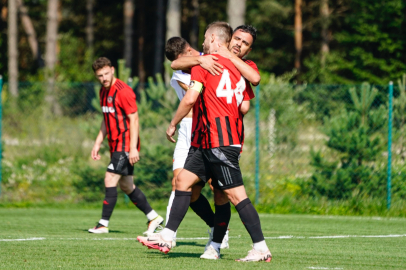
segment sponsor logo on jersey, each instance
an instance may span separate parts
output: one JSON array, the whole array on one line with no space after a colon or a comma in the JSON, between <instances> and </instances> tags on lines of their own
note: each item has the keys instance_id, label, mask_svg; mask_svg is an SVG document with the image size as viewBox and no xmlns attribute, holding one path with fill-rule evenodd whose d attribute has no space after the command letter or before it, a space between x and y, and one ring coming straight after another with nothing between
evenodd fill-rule
<instances>
[{"instance_id":1,"label":"sponsor logo on jersey","mask_svg":"<svg viewBox=\"0 0 406 270\"><path fill-rule=\"evenodd\" d=\"M113 107L103 106L102 105L102 109L103 113L115 113L115 109Z\"/></svg>"}]
</instances>

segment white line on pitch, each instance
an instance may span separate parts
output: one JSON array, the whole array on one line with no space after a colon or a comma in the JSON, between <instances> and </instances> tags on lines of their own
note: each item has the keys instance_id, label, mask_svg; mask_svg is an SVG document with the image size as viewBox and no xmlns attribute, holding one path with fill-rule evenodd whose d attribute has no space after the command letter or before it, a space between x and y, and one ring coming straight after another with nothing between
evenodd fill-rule
<instances>
[{"instance_id":1,"label":"white line on pitch","mask_svg":"<svg viewBox=\"0 0 406 270\"><path fill-rule=\"evenodd\" d=\"M41 240L45 240L46 238L41 237L39 238L34 238L18 239L0 239L0 241L28 241Z\"/></svg>"},{"instance_id":2,"label":"white line on pitch","mask_svg":"<svg viewBox=\"0 0 406 270\"><path fill-rule=\"evenodd\" d=\"M338 269L336 270L340 269L344 269L342 268L335 268L321 267L307 267L307 269Z\"/></svg>"},{"instance_id":3,"label":"white line on pitch","mask_svg":"<svg viewBox=\"0 0 406 270\"><path fill-rule=\"evenodd\" d=\"M347 235L325 236L294 236L290 235L286 236L264 237L266 239L330 239L353 238L391 238L406 237L406 234L391 234L389 235ZM106 241L113 240L136 241L137 238L55 238L61 240L97 240L95 241L106 240ZM37 238L13 239L0 239L0 241L29 241L40 240L44 240L47 238L41 237ZM210 239L207 237L197 237L193 238L175 238L178 240L205 240ZM242 238L239 234L238 236L229 236L229 238ZM49 241L54 238L48 238Z\"/></svg>"},{"instance_id":4,"label":"white line on pitch","mask_svg":"<svg viewBox=\"0 0 406 270\"><path fill-rule=\"evenodd\" d=\"M402 237L406 237L406 234L400 234L394 235L390 234L392 235L346 235L326 236L311 236L307 237L303 236L287 236L269 237L265 237L265 239L294 239L292 238L299 239L330 239L349 238L391 238Z\"/></svg>"}]
</instances>

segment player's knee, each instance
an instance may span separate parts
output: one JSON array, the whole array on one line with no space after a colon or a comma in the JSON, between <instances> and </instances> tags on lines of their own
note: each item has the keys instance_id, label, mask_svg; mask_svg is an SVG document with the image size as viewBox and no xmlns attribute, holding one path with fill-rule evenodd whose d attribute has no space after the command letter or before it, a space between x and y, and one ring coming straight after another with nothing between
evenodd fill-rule
<instances>
[{"instance_id":1,"label":"player's knee","mask_svg":"<svg viewBox=\"0 0 406 270\"><path fill-rule=\"evenodd\" d=\"M227 204L225 203L229 202L229 200L228 196L223 192L220 191L214 192L214 198L215 204L220 205Z\"/></svg>"},{"instance_id":2,"label":"player's knee","mask_svg":"<svg viewBox=\"0 0 406 270\"><path fill-rule=\"evenodd\" d=\"M172 190L175 190L176 188L176 181L177 177L175 177L177 176L173 177L171 184L172 184Z\"/></svg>"}]
</instances>

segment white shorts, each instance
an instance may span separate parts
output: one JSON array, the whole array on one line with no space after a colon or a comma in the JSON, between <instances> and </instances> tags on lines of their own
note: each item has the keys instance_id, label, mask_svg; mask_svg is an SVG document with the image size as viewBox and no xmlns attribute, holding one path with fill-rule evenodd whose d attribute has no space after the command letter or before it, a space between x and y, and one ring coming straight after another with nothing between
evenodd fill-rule
<instances>
[{"instance_id":1,"label":"white shorts","mask_svg":"<svg viewBox=\"0 0 406 270\"><path fill-rule=\"evenodd\" d=\"M183 168L191 145L192 120L192 118L185 118L181 121L180 126L180 128L179 128L177 141L173 156L173 170L180 168Z\"/></svg>"}]
</instances>

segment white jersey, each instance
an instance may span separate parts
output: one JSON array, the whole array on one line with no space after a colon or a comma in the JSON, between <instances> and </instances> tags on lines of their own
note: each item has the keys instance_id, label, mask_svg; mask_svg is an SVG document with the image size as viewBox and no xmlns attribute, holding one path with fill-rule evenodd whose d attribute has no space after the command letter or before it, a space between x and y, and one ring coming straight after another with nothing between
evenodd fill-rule
<instances>
[{"instance_id":1,"label":"white jersey","mask_svg":"<svg viewBox=\"0 0 406 270\"><path fill-rule=\"evenodd\" d=\"M174 88L179 99L180 101L185 96L186 92L178 83L178 81L183 83L189 86L191 78L191 74L178 70L176 71L175 70L170 81L171 86Z\"/></svg>"}]
</instances>

